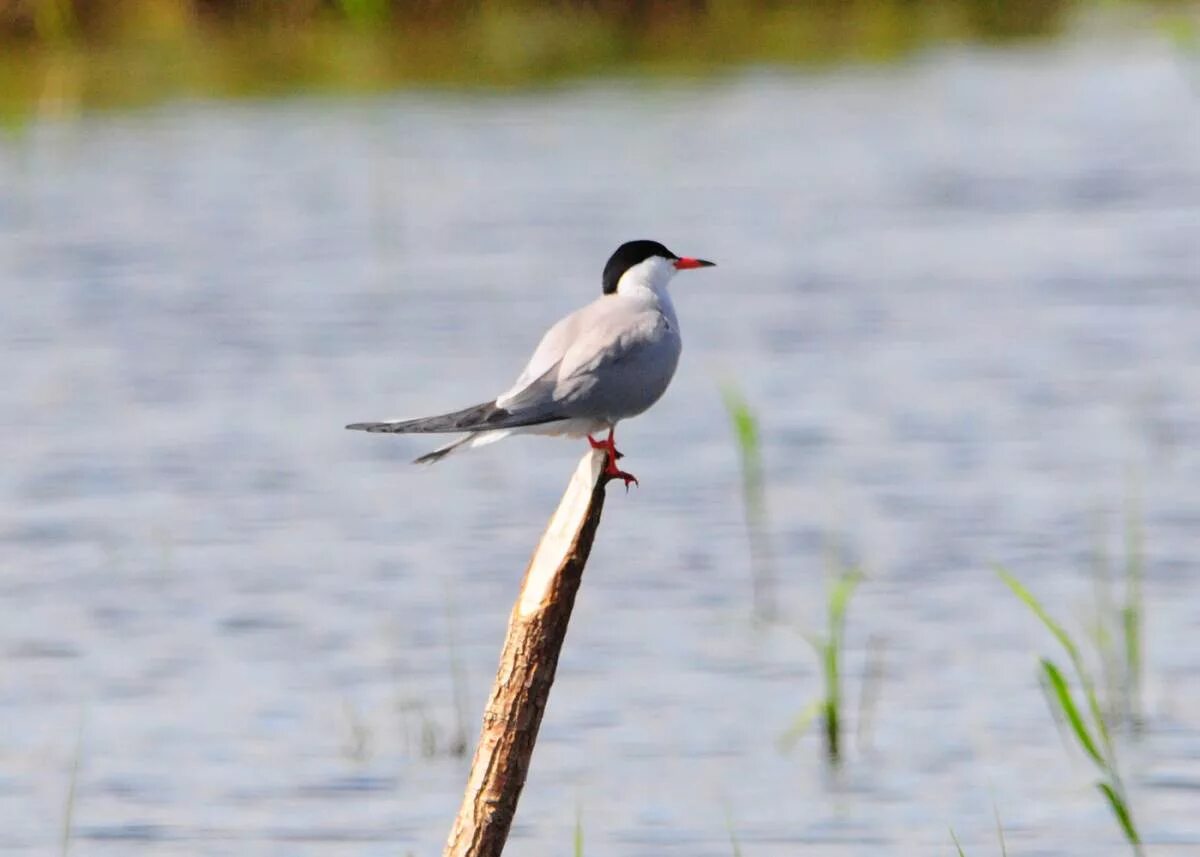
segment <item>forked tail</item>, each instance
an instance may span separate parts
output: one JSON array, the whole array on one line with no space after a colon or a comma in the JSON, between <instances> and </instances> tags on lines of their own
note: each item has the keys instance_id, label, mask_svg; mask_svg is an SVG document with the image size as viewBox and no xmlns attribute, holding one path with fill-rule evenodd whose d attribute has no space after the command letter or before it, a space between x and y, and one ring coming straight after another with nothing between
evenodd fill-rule
<instances>
[{"instance_id":1,"label":"forked tail","mask_svg":"<svg viewBox=\"0 0 1200 857\"><path fill-rule=\"evenodd\" d=\"M513 432L510 430L502 429L479 432L468 434L415 459L413 463L418 464L432 464L452 453L492 443L508 436Z\"/></svg>"}]
</instances>

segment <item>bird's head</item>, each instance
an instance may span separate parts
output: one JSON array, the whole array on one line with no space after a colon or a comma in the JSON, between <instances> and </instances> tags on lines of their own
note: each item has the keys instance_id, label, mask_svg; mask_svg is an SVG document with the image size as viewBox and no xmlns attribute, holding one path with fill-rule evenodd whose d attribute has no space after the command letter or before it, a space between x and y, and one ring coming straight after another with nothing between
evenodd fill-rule
<instances>
[{"instance_id":1,"label":"bird's head","mask_svg":"<svg viewBox=\"0 0 1200 857\"><path fill-rule=\"evenodd\" d=\"M690 257L679 257L659 242L648 240L637 240L621 244L608 260L603 273L603 290L606 295L647 288L657 293L662 290L678 271L714 266L713 262Z\"/></svg>"}]
</instances>

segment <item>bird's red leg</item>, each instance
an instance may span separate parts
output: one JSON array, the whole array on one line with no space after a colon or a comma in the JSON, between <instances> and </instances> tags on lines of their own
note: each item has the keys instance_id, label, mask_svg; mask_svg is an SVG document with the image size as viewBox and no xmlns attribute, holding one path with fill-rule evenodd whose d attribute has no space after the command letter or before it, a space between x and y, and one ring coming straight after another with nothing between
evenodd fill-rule
<instances>
[{"instance_id":1,"label":"bird's red leg","mask_svg":"<svg viewBox=\"0 0 1200 857\"><path fill-rule=\"evenodd\" d=\"M605 474L610 478L621 479L625 484L627 491L630 483L639 484L637 479L631 474L617 468L616 461L624 455L615 449L614 430L610 428L608 436L604 441L597 441L590 434L587 436L592 449L603 449L607 452Z\"/></svg>"},{"instance_id":2,"label":"bird's red leg","mask_svg":"<svg viewBox=\"0 0 1200 857\"><path fill-rule=\"evenodd\" d=\"M614 435L615 429L610 428L606 444L612 454L614 460L618 460L624 457L624 454L618 451L615 446L615 440Z\"/></svg>"}]
</instances>

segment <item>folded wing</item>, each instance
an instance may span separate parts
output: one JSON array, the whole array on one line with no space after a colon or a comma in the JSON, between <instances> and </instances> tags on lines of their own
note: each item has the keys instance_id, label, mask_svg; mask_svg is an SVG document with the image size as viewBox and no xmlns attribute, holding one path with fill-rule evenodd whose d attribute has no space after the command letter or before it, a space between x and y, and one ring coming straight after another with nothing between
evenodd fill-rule
<instances>
[{"instance_id":1,"label":"folded wing","mask_svg":"<svg viewBox=\"0 0 1200 857\"><path fill-rule=\"evenodd\" d=\"M412 419L349 424L348 429L390 433L425 433L480 432L545 424L580 417L621 416L630 398L641 402L641 388L664 362L655 355L662 343L662 315L652 311L636 311L609 295L560 320L544 336L515 384L497 399L441 415ZM668 360L667 381L673 369L677 353Z\"/></svg>"}]
</instances>

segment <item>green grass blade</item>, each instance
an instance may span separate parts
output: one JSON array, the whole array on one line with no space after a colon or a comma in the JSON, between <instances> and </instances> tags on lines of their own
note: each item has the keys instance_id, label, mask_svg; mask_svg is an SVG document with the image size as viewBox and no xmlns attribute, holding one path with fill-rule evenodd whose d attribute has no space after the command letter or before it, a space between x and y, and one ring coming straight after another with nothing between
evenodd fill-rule
<instances>
[{"instance_id":1,"label":"green grass blade","mask_svg":"<svg viewBox=\"0 0 1200 857\"><path fill-rule=\"evenodd\" d=\"M1141 691L1143 664L1143 633L1142 629L1144 565L1143 533L1139 521L1139 506L1136 497L1127 504L1126 523L1125 603L1121 612L1126 664L1126 698L1130 716L1136 729L1141 716Z\"/></svg>"},{"instance_id":2,"label":"green grass blade","mask_svg":"<svg viewBox=\"0 0 1200 857\"><path fill-rule=\"evenodd\" d=\"M1014 593L1038 618L1043 624L1055 637L1071 657L1072 662L1078 664L1082 663L1077 647L1064 628L1052 618L1033 594L1018 580L1006 570L998 567L997 572L1000 577Z\"/></svg>"},{"instance_id":3,"label":"green grass blade","mask_svg":"<svg viewBox=\"0 0 1200 857\"><path fill-rule=\"evenodd\" d=\"M959 857L966 857L965 853L955 833L951 827L950 834L958 853Z\"/></svg>"},{"instance_id":4,"label":"green grass blade","mask_svg":"<svg viewBox=\"0 0 1200 857\"><path fill-rule=\"evenodd\" d=\"M742 495L752 564L754 609L755 619L768 620L775 618L774 581L769 540L767 536L767 504L763 468L761 436L757 417L738 388L731 383L721 386L721 394L732 425L739 452L742 480Z\"/></svg>"},{"instance_id":5,"label":"green grass blade","mask_svg":"<svg viewBox=\"0 0 1200 857\"><path fill-rule=\"evenodd\" d=\"M830 697L825 700L823 722L826 740L826 747L828 756L832 764L836 766L840 762L841 754L840 737L841 731L839 703L836 698Z\"/></svg>"},{"instance_id":6,"label":"green grass blade","mask_svg":"<svg viewBox=\"0 0 1200 857\"><path fill-rule=\"evenodd\" d=\"M582 822L582 813L581 809L577 808L573 839L573 853L574 857L583 857L584 851L584 836Z\"/></svg>"},{"instance_id":7,"label":"green grass blade","mask_svg":"<svg viewBox=\"0 0 1200 857\"><path fill-rule=\"evenodd\" d=\"M1078 648L1066 630L1054 620L1031 592L1018 580L1003 568L998 568L997 573L1010 588L1030 609L1059 642L1067 653L1081 685L1088 708L1106 750L1112 755L1113 746L1106 719Z\"/></svg>"},{"instance_id":8,"label":"green grass blade","mask_svg":"<svg viewBox=\"0 0 1200 857\"><path fill-rule=\"evenodd\" d=\"M65 857L69 854L74 832L74 817L78 783L83 748L84 726L84 713L81 711L71 766L62 824L60 832L60 857Z\"/></svg>"},{"instance_id":9,"label":"green grass blade","mask_svg":"<svg viewBox=\"0 0 1200 857\"><path fill-rule=\"evenodd\" d=\"M1087 675L1080 664L1076 664L1076 669L1091 716L1105 749L1106 759L1113 759L1115 755L1115 748L1107 724L1107 720L1094 688ZM1111 766L1107 761L1103 764L1106 768Z\"/></svg>"},{"instance_id":10,"label":"green grass blade","mask_svg":"<svg viewBox=\"0 0 1200 857\"><path fill-rule=\"evenodd\" d=\"M873 720L880 689L885 673L885 643L882 635L872 634L867 639L867 654L859 689L855 736L857 747L861 750L870 748Z\"/></svg>"},{"instance_id":11,"label":"green grass blade","mask_svg":"<svg viewBox=\"0 0 1200 857\"><path fill-rule=\"evenodd\" d=\"M823 660L827 684L827 695L836 702L840 699L840 673L839 662L844 637L845 619L850 600L862 577L859 572L851 570L839 574L832 583L828 596L828 608L829 636L825 643L823 651Z\"/></svg>"},{"instance_id":12,"label":"green grass blade","mask_svg":"<svg viewBox=\"0 0 1200 857\"><path fill-rule=\"evenodd\" d=\"M819 634L813 633L802 633L801 636L813 649L818 661L824 657L824 651L827 644L825 638Z\"/></svg>"},{"instance_id":13,"label":"green grass blade","mask_svg":"<svg viewBox=\"0 0 1200 857\"><path fill-rule=\"evenodd\" d=\"M733 424L738 444L745 462L758 460L760 449L760 437L757 419L744 397L735 386L729 384L723 386L721 390L723 401Z\"/></svg>"},{"instance_id":14,"label":"green grass blade","mask_svg":"<svg viewBox=\"0 0 1200 857\"><path fill-rule=\"evenodd\" d=\"M1008 857L1004 830L999 813L998 808L993 799L993 807L998 838L1001 850L1001 857Z\"/></svg>"},{"instance_id":15,"label":"green grass blade","mask_svg":"<svg viewBox=\"0 0 1200 857\"><path fill-rule=\"evenodd\" d=\"M808 730L819 713L824 709L825 699L818 699L811 702L803 709L794 722L779 738L778 744L780 751L788 751L798 742Z\"/></svg>"},{"instance_id":16,"label":"green grass blade","mask_svg":"<svg viewBox=\"0 0 1200 857\"><path fill-rule=\"evenodd\" d=\"M765 503L760 432L757 417L739 390L731 384L722 386L722 397L733 427L741 461L744 500L749 524L761 524L765 512Z\"/></svg>"},{"instance_id":17,"label":"green grass blade","mask_svg":"<svg viewBox=\"0 0 1200 857\"><path fill-rule=\"evenodd\" d=\"M840 696L839 661L840 638L835 630L820 652L826 685L826 692L827 698L836 702Z\"/></svg>"},{"instance_id":18,"label":"green grass blade","mask_svg":"<svg viewBox=\"0 0 1200 857\"><path fill-rule=\"evenodd\" d=\"M845 617L851 597L864 576L857 569L850 569L839 574L833 584L828 597L829 606L830 629L843 627Z\"/></svg>"},{"instance_id":19,"label":"green grass blade","mask_svg":"<svg viewBox=\"0 0 1200 857\"><path fill-rule=\"evenodd\" d=\"M737 838L733 820L732 812L727 804L725 810L725 818L727 831L729 835L732 852L733 857L742 857L742 853L740 848L740 844Z\"/></svg>"},{"instance_id":20,"label":"green grass blade","mask_svg":"<svg viewBox=\"0 0 1200 857\"><path fill-rule=\"evenodd\" d=\"M1024 585L1006 570L997 567L996 572L1012 591L1038 618L1067 652L1087 702L1087 707L1106 751L1112 756L1112 739L1104 712L1091 681L1087 674L1087 668L1077 646L1065 629L1052 618L1042 605ZM1101 761L1100 766L1108 769L1108 763ZM1092 750L1097 749L1093 742ZM1080 730L1075 730L1077 736Z\"/></svg>"},{"instance_id":21,"label":"green grass blade","mask_svg":"<svg viewBox=\"0 0 1200 857\"><path fill-rule=\"evenodd\" d=\"M1047 679L1054 698L1080 744L1087 753L1102 770L1107 770L1108 766L1104 758L1099 751L1075 702L1066 681L1058 667L1050 659L1042 658L1041 663L1043 673Z\"/></svg>"},{"instance_id":22,"label":"green grass blade","mask_svg":"<svg viewBox=\"0 0 1200 857\"><path fill-rule=\"evenodd\" d=\"M1133 604L1126 604L1121 611L1122 619L1122 625L1125 641L1127 668L1131 685L1135 686L1139 683L1141 670L1140 633L1140 617L1138 608Z\"/></svg>"},{"instance_id":23,"label":"green grass blade","mask_svg":"<svg viewBox=\"0 0 1200 857\"><path fill-rule=\"evenodd\" d=\"M1130 811L1122 796L1108 783L1102 781L1097 783L1098 789L1104 794L1117 818L1128 841L1135 846L1139 846L1141 841L1134 825Z\"/></svg>"},{"instance_id":24,"label":"green grass blade","mask_svg":"<svg viewBox=\"0 0 1200 857\"><path fill-rule=\"evenodd\" d=\"M851 569L838 573L831 584L828 595L828 607L829 635L824 648L822 660L825 675L826 697L824 707L824 722L827 753L831 762L836 765L840 761L841 749L841 663L846 615L851 598L862 577L858 571Z\"/></svg>"}]
</instances>

